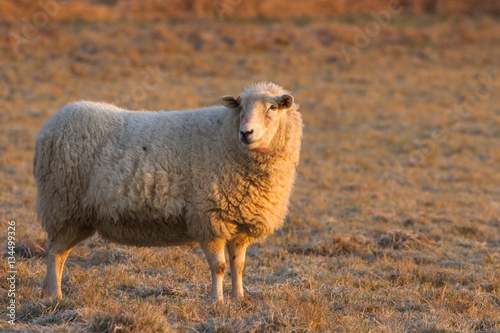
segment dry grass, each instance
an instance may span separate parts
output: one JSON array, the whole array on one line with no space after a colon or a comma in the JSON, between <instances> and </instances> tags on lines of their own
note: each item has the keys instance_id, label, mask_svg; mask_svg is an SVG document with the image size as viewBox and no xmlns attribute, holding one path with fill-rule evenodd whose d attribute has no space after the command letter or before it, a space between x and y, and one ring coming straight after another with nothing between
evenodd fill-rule
<instances>
[{"instance_id":1,"label":"dry grass","mask_svg":"<svg viewBox=\"0 0 500 333\"><path fill-rule=\"evenodd\" d=\"M5 244L7 221L16 220L18 245L18 318L16 331L95 332L243 332L368 331L385 332L498 332L500 328L500 153L500 85L494 86L467 116L445 113L474 94L484 75L493 75L495 82L500 82L500 22L494 18L399 17L368 44L350 64L345 61L339 45L353 42L354 28L366 24L366 16L318 20L155 22L136 20L110 24L105 21L74 20L51 22L14 55L7 39L0 42L0 104L0 190L1 243ZM274 80L292 91L301 108L306 124L298 179L284 228L249 249L244 278L247 297L240 305L230 301L212 307L208 299L210 275L200 247L161 248L136 248L108 244L96 236L75 248L69 258L63 278L64 301L39 298L45 270L44 256L45 236L35 217L35 187L31 167L35 138L42 125L65 103L79 99L107 101L137 109L182 109L214 104L220 95L237 93L244 85L261 80ZM150 90L142 84L149 74L148 67L167 72ZM5 316L7 295L6 269L2 267L0 295L2 320ZM225 280L225 293L230 290L229 278ZM7 324L1 323L0 329L13 329ZM437 128L444 134L437 138Z\"/></svg>"},{"instance_id":2,"label":"dry grass","mask_svg":"<svg viewBox=\"0 0 500 333\"><path fill-rule=\"evenodd\" d=\"M117 21L125 19L153 20L197 18L227 19L232 18L253 18L271 20L279 19L296 18L302 22L309 21L311 17L325 17L367 14L372 11L387 10L393 7L400 8L405 14L464 15L474 15L485 14L496 15L500 14L500 4L494 0L476 0L472 2L468 0L400 0L392 2L385 0L327 1L321 0L297 1L273 0L264 2L237 0L192 0L188 1L178 0L78 0L69 1L61 0L36 2L28 0L21 1L13 0L0 0L0 6L2 10L2 20L11 23L17 22L21 16L32 17L40 7L46 8L49 14L57 7L57 20L71 20L75 19ZM39 21L44 21L38 16Z\"/></svg>"}]
</instances>

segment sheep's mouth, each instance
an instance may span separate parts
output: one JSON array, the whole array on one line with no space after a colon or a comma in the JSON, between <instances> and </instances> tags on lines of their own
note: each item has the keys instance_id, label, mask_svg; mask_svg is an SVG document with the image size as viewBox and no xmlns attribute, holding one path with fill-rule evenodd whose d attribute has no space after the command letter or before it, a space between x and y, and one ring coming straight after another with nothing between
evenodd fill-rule
<instances>
[{"instance_id":1,"label":"sheep's mouth","mask_svg":"<svg viewBox=\"0 0 500 333\"><path fill-rule=\"evenodd\" d=\"M244 140L240 140L240 141L244 146L250 150L259 150L259 148L258 146L260 142L260 138L259 140L253 141Z\"/></svg>"},{"instance_id":2,"label":"sheep's mouth","mask_svg":"<svg viewBox=\"0 0 500 333\"><path fill-rule=\"evenodd\" d=\"M248 146L254 143L253 141L247 139L241 138L240 137L240 141L244 146Z\"/></svg>"},{"instance_id":3,"label":"sheep's mouth","mask_svg":"<svg viewBox=\"0 0 500 333\"><path fill-rule=\"evenodd\" d=\"M244 137L240 135L239 140L243 145L248 146L252 145L258 142L261 139L253 140L246 137Z\"/></svg>"}]
</instances>

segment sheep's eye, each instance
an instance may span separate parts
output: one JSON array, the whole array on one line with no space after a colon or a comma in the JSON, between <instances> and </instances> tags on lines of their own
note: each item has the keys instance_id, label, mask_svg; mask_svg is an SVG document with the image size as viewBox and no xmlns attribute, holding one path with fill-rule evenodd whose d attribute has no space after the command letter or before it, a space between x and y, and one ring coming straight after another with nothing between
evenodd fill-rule
<instances>
[{"instance_id":1,"label":"sheep's eye","mask_svg":"<svg viewBox=\"0 0 500 333\"><path fill-rule=\"evenodd\" d=\"M276 105L271 105L269 109L274 111L278 109Z\"/></svg>"}]
</instances>

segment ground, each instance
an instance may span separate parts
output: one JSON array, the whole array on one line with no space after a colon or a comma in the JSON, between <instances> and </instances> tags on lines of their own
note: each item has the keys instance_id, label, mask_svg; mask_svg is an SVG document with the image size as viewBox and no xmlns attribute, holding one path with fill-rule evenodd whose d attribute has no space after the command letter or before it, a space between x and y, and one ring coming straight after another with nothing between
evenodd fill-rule
<instances>
[{"instance_id":1,"label":"ground","mask_svg":"<svg viewBox=\"0 0 500 333\"><path fill-rule=\"evenodd\" d=\"M317 19L304 18L275 21L263 18L242 20L148 21L135 19L116 23L76 19L48 23L19 44L4 39L0 45L0 221L0 243L7 244L8 221L15 221L16 263L16 325L0 322L0 329L21 331L142 332L184 331L189 332L347 331L360 332L498 332L500 328L500 77L500 19L492 17L398 16L377 31L370 14ZM279 231L249 248L244 276L246 300L213 305L209 301L210 273L200 247L138 248L107 243L96 236L76 247L69 257L63 277L63 300L40 298L45 268L45 235L35 216L36 187L31 170L36 135L44 123L66 103L81 99L111 102L132 109L182 109L213 105L222 94L238 94L244 86L263 80L274 81L292 92L305 120L300 166L287 220ZM9 288L7 266L1 265L1 319L6 320ZM224 289L227 297L231 285L227 272Z\"/></svg>"}]
</instances>

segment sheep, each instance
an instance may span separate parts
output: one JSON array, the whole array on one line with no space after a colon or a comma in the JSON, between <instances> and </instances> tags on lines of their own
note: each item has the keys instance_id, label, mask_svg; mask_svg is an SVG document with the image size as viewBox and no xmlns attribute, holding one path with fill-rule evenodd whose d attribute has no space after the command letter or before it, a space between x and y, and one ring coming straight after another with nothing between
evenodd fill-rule
<instances>
[{"instance_id":1,"label":"sheep","mask_svg":"<svg viewBox=\"0 0 500 333\"><path fill-rule=\"evenodd\" d=\"M242 274L248 245L268 235L281 226L286 214L299 160L303 124L297 105L290 93L274 83L262 82L246 88L238 97L222 96L219 100L222 105L187 111L128 111L110 104L82 101L68 104L55 114L43 127L37 137L33 164L37 188L36 208L38 219L47 234L47 270L43 288L43 296L62 298L61 279L64 264L72 248L96 232L107 241L133 246L171 246L199 243L209 264L212 278L211 297L214 301L223 301L222 283L226 267L225 258L225 246L228 250L232 281L232 297L240 300L243 296Z\"/></svg>"}]
</instances>

